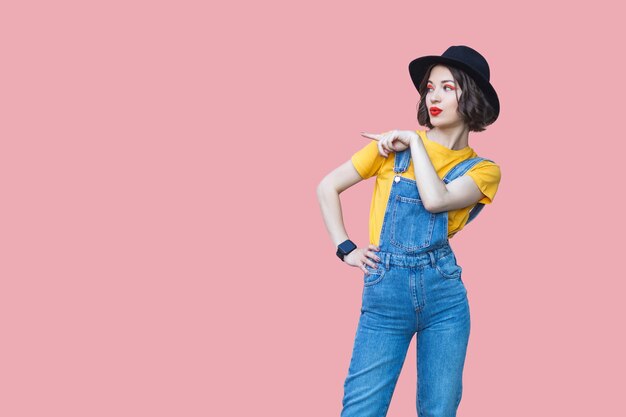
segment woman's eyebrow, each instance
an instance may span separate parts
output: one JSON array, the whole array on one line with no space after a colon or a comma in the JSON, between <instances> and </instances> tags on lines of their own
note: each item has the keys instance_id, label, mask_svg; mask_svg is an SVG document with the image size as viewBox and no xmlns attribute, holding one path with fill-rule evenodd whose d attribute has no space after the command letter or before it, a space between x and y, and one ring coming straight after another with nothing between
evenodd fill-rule
<instances>
[{"instance_id":1,"label":"woman's eyebrow","mask_svg":"<svg viewBox=\"0 0 626 417\"><path fill-rule=\"evenodd\" d=\"M441 82L441 83L450 82L454 83L454 81L452 80L444 80L442 81ZM432 81L430 80L427 81L432 83Z\"/></svg>"}]
</instances>

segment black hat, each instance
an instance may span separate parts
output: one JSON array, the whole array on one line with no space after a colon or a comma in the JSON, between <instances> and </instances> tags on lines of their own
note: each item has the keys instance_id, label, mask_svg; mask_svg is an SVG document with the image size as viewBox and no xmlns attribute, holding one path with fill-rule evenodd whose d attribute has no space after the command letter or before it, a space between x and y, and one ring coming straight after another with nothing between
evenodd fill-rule
<instances>
[{"instance_id":1,"label":"black hat","mask_svg":"<svg viewBox=\"0 0 626 417\"><path fill-rule=\"evenodd\" d=\"M411 78L416 88L419 92L419 86L425 75L429 67L433 64L440 64L449 65L460 69L467 73L474 80L484 93L487 100L493 107L495 111L495 116L494 121L498 117L500 109L499 99L495 90L489 81L490 77L490 71L489 66L485 58L480 53L467 46L462 45L458 46L451 46L440 56L426 56L415 59L409 65L409 70Z\"/></svg>"}]
</instances>

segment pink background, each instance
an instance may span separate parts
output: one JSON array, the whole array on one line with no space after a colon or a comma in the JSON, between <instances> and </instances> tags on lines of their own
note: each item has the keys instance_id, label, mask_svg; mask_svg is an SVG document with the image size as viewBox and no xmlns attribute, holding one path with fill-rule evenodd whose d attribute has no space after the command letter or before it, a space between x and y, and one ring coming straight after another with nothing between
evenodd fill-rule
<instances>
[{"instance_id":1,"label":"pink background","mask_svg":"<svg viewBox=\"0 0 626 417\"><path fill-rule=\"evenodd\" d=\"M338 261L323 222L314 190L322 177L367 143L357 132L416 128L415 107L418 97L406 69L412 58L440 54L450 45L471 45L488 59L503 108L499 120L484 133L470 135L470 146L502 165L502 182L493 204L451 241L463 270L472 312L472 326L459 416L614 416L623 414L624 330L621 199L624 157L624 24L615 2L598 1L584 5L568 2L398 2L272 1L223 4L186 1L21 1L0 5L1 204L0 321L0 416L338 416L359 313L363 274ZM341 195L345 223L351 238L361 246L367 243L367 220L373 180L368 180ZM415 416L415 344L413 340L388 415Z\"/></svg>"}]
</instances>

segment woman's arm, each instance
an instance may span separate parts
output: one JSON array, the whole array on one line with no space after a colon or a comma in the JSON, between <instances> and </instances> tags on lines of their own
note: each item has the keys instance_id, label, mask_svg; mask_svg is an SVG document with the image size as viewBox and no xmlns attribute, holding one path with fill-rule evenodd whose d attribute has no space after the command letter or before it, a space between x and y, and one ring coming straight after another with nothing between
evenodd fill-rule
<instances>
[{"instance_id":1,"label":"woman's arm","mask_svg":"<svg viewBox=\"0 0 626 417\"><path fill-rule=\"evenodd\" d=\"M425 208L430 212L435 213L460 209L475 204L485 196L471 177L464 175L446 184L440 179L428 155L421 138L416 135L418 137L411 137L410 142L411 156L413 160L414 171L419 192L421 198Z\"/></svg>"},{"instance_id":2,"label":"woman's arm","mask_svg":"<svg viewBox=\"0 0 626 417\"><path fill-rule=\"evenodd\" d=\"M351 160L349 160L328 174L320 183L317 188L317 194L324 220L328 231L335 246L336 246L348 239L343 221L339 194L359 182L363 180L354 166ZM376 263L381 260L374 252L379 251L379 247L370 244L366 247L360 247L354 250L344 257L344 262L349 265L360 268L364 273L368 274L365 264L373 268L377 268Z\"/></svg>"},{"instance_id":3,"label":"woman's arm","mask_svg":"<svg viewBox=\"0 0 626 417\"><path fill-rule=\"evenodd\" d=\"M325 176L317 187L317 195L320 206L326 227L335 246L337 246L348 238L343 222L341 206L339 194L359 182L363 180L354 166L351 160L349 160Z\"/></svg>"},{"instance_id":4,"label":"woman's arm","mask_svg":"<svg viewBox=\"0 0 626 417\"><path fill-rule=\"evenodd\" d=\"M457 178L446 185L439 177L431 161L420 136L414 131L393 130L382 134L376 134L361 132L362 136L377 140L379 152L383 157L388 157L389 152L400 152L410 147L411 156L413 160L414 172L420 197L427 211L435 213L454 210L467 207L476 203L482 199L484 195L472 178L466 175Z\"/></svg>"}]
</instances>

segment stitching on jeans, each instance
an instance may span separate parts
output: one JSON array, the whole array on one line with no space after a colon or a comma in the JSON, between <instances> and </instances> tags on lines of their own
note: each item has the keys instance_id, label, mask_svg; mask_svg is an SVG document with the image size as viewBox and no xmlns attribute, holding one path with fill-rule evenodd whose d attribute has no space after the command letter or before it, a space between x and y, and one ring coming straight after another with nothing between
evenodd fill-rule
<instances>
[{"instance_id":1,"label":"stitching on jeans","mask_svg":"<svg viewBox=\"0 0 626 417\"><path fill-rule=\"evenodd\" d=\"M423 268L420 268L419 271L419 281L421 289L421 293L424 298L426 295L425 289L424 289ZM420 311L422 310L426 303L425 299L424 302L422 306L420 307Z\"/></svg>"},{"instance_id":2,"label":"stitching on jeans","mask_svg":"<svg viewBox=\"0 0 626 417\"><path fill-rule=\"evenodd\" d=\"M396 195L396 198L393 205L392 210L391 242L395 246L409 251L413 251L419 249L429 246L431 241L434 228L435 220L435 214L431 213L429 217L429 221L427 230L426 235L428 236L427 240L424 244L417 246L410 246L404 245L395 239L395 235L397 220L396 222L397 205L398 201L407 200L421 201L421 200L404 197L400 195Z\"/></svg>"},{"instance_id":3,"label":"stitching on jeans","mask_svg":"<svg viewBox=\"0 0 626 417\"><path fill-rule=\"evenodd\" d=\"M440 268L436 266L436 269L444 278L449 279L460 279L461 273L461 271L460 270L454 274L453 275L449 275L449 274L443 272Z\"/></svg>"},{"instance_id":4,"label":"stitching on jeans","mask_svg":"<svg viewBox=\"0 0 626 417\"><path fill-rule=\"evenodd\" d=\"M430 263L431 267L435 267L434 266L436 262L433 252L434 251L430 251L426 252L428 253L430 259Z\"/></svg>"},{"instance_id":5,"label":"stitching on jeans","mask_svg":"<svg viewBox=\"0 0 626 417\"><path fill-rule=\"evenodd\" d=\"M417 299L416 282L418 278L414 273L412 268L408 270L410 286L411 294L414 303L414 307L416 311L417 312L419 308L419 304ZM413 277L410 275L414 275L413 278L415 279L410 279Z\"/></svg>"},{"instance_id":6,"label":"stitching on jeans","mask_svg":"<svg viewBox=\"0 0 626 417\"><path fill-rule=\"evenodd\" d=\"M379 270L381 271L378 278L370 282L366 282L364 279L364 287L368 287L378 283L382 280L386 273L386 272L385 268L381 268L382 266L383 265L379 265Z\"/></svg>"},{"instance_id":7,"label":"stitching on jeans","mask_svg":"<svg viewBox=\"0 0 626 417\"><path fill-rule=\"evenodd\" d=\"M423 282L423 267L418 267L415 274L416 288L417 288L418 284L420 289L420 294L425 298L425 294ZM415 303L415 310L417 314L424 309L425 303L420 303L420 297L418 297L417 290L413 291ZM416 269L411 269L409 273L413 273Z\"/></svg>"},{"instance_id":8,"label":"stitching on jeans","mask_svg":"<svg viewBox=\"0 0 626 417\"><path fill-rule=\"evenodd\" d=\"M450 253L443 256L439 258L435 264L435 268L444 278L449 279L460 279L461 275L462 269L457 263L456 265L457 269L458 267L458 272L457 272L452 275L445 273L439 266L439 261L447 257L452 257L454 253Z\"/></svg>"}]
</instances>

